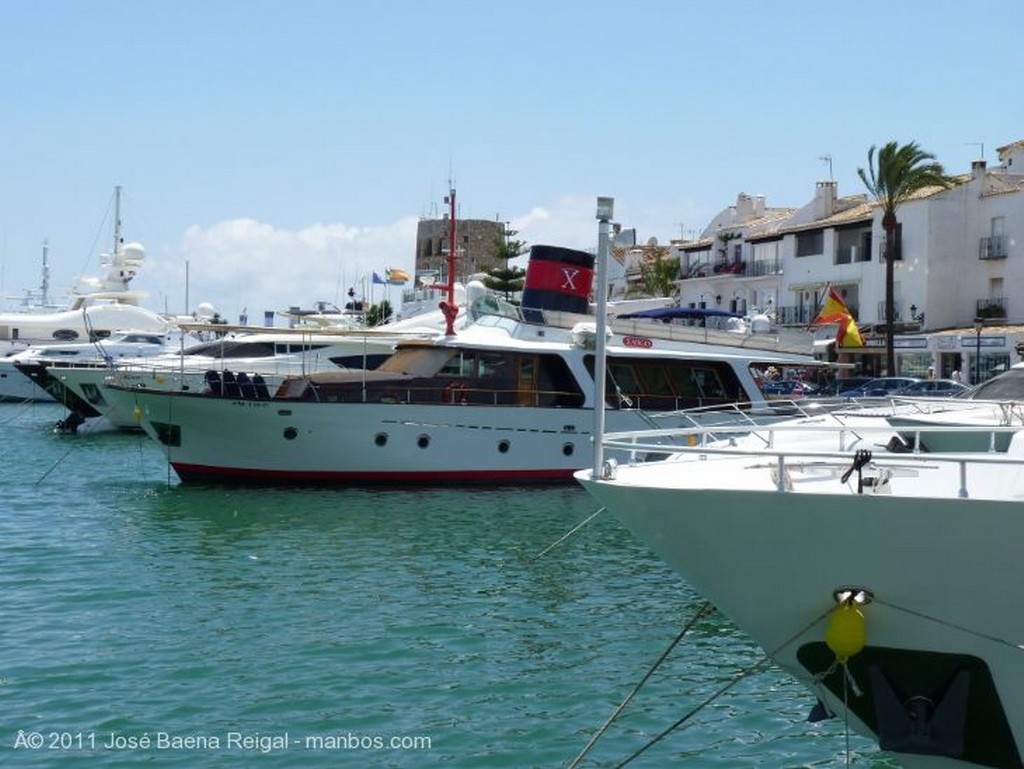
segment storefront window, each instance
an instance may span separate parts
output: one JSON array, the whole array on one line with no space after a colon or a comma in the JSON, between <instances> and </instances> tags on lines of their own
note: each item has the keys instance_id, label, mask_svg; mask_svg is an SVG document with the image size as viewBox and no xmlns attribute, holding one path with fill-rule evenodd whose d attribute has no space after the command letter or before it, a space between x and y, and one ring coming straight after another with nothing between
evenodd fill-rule
<instances>
[{"instance_id":1,"label":"storefront window","mask_svg":"<svg viewBox=\"0 0 1024 769\"><path fill-rule=\"evenodd\" d=\"M901 376L907 376L923 378L928 378L928 369L933 365L931 354L927 353L903 354L899 356L899 372Z\"/></svg>"}]
</instances>

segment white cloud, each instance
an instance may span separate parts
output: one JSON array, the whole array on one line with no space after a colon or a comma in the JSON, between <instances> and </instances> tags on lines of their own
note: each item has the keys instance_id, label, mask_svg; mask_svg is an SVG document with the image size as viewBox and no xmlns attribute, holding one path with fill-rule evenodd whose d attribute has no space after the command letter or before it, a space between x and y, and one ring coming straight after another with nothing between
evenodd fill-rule
<instances>
[{"instance_id":1,"label":"white cloud","mask_svg":"<svg viewBox=\"0 0 1024 769\"><path fill-rule=\"evenodd\" d=\"M162 286L161 301L172 312L184 311L185 273L188 264L189 303L191 310L200 302L209 302L226 318L234 320L244 307L252 322L262 321L262 312L296 305L307 307L320 300L344 304L348 287L361 293L361 280L389 268L413 269L417 218L408 216L384 227L356 227L343 224L315 224L294 232L248 218L225 221L209 227L190 226L175 247L159 257L152 257L141 273L138 287Z\"/></svg>"},{"instance_id":2,"label":"white cloud","mask_svg":"<svg viewBox=\"0 0 1024 769\"><path fill-rule=\"evenodd\" d=\"M321 300L344 306L350 286L361 296L365 278L368 293L371 273L397 267L414 274L415 241L418 218L410 215L385 226L366 227L335 223L318 223L293 231L250 218L227 220L208 227L189 226L176 245L157 256L150 255L137 280L137 288L150 291L150 306L179 314L185 309L185 271L188 264L189 309L193 311L200 302L209 302L226 319L234 321L245 308L251 322L262 322L263 312L298 305L306 308ZM594 198L567 195L546 206L535 206L523 215L511 217L511 227L517 231L516 238L530 245L554 245L587 250L596 246L597 224L594 218ZM388 288L392 303L399 304L399 291ZM383 288L376 286L374 300L381 299Z\"/></svg>"},{"instance_id":3,"label":"white cloud","mask_svg":"<svg viewBox=\"0 0 1024 769\"><path fill-rule=\"evenodd\" d=\"M597 233L597 224L594 218L595 199L581 196L564 196L548 207L534 207L524 215L511 218L511 228L517 231L516 239L524 241L529 245L552 245L586 250L596 247Z\"/></svg>"}]
</instances>

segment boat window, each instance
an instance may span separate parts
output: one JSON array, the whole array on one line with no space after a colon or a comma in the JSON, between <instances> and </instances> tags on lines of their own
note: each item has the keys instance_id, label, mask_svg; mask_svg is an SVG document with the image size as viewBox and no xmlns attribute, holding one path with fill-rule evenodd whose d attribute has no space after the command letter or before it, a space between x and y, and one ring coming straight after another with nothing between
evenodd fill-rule
<instances>
[{"instance_id":1,"label":"boat window","mask_svg":"<svg viewBox=\"0 0 1024 769\"><path fill-rule=\"evenodd\" d=\"M729 393L715 370L708 368L692 368L691 375L693 380L701 394L701 397L707 399L729 399Z\"/></svg>"},{"instance_id":2,"label":"boat window","mask_svg":"<svg viewBox=\"0 0 1024 769\"><path fill-rule=\"evenodd\" d=\"M197 345L189 348L185 354L205 356L224 359L256 357L274 357L274 345L270 342L258 342L230 340L218 340L210 343Z\"/></svg>"},{"instance_id":3,"label":"boat window","mask_svg":"<svg viewBox=\"0 0 1024 769\"><path fill-rule=\"evenodd\" d=\"M643 388L644 392L662 396L674 394L665 368L661 364L639 363L634 368Z\"/></svg>"},{"instance_id":4,"label":"boat window","mask_svg":"<svg viewBox=\"0 0 1024 769\"><path fill-rule=\"evenodd\" d=\"M649 410L668 410L750 399L742 396L743 389L735 373L727 362L674 359L622 359L610 359L607 364L609 398L616 395L622 403ZM588 355L586 362L587 369L593 374L594 358Z\"/></svg>"},{"instance_id":5,"label":"boat window","mask_svg":"<svg viewBox=\"0 0 1024 769\"><path fill-rule=\"evenodd\" d=\"M471 352L462 351L456 351L436 374L441 377L467 378L476 377L477 363L476 355Z\"/></svg>"},{"instance_id":6,"label":"boat window","mask_svg":"<svg viewBox=\"0 0 1024 769\"><path fill-rule=\"evenodd\" d=\"M356 355L345 355L333 356L329 358L330 362L341 368L365 370L375 370L385 361L391 356L388 354L368 354L366 355L358 354Z\"/></svg>"},{"instance_id":7,"label":"boat window","mask_svg":"<svg viewBox=\"0 0 1024 769\"><path fill-rule=\"evenodd\" d=\"M323 349L329 345L323 344L279 342L274 345L274 352L279 355L284 355L311 352L317 351Z\"/></svg>"},{"instance_id":8,"label":"boat window","mask_svg":"<svg viewBox=\"0 0 1024 769\"><path fill-rule=\"evenodd\" d=\"M607 365L608 379L607 385L612 388L616 388L624 394L637 394L643 391L641 386L634 373L633 367L630 364L608 361Z\"/></svg>"},{"instance_id":9,"label":"boat window","mask_svg":"<svg viewBox=\"0 0 1024 769\"><path fill-rule=\"evenodd\" d=\"M125 334L115 340L127 343L162 344L163 340L162 337L142 334Z\"/></svg>"},{"instance_id":10,"label":"boat window","mask_svg":"<svg viewBox=\"0 0 1024 769\"><path fill-rule=\"evenodd\" d=\"M506 361L505 356L497 353L493 353L483 352L478 357L478 371L477 375L481 378L501 378L506 370Z\"/></svg>"}]
</instances>

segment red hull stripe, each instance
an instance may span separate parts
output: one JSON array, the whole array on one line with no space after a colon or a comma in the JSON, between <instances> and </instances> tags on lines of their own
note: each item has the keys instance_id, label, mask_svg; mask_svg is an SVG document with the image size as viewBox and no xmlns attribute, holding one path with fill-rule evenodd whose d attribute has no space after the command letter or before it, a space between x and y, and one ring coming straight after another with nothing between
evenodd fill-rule
<instances>
[{"instance_id":1,"label":"red hull stripe","mask_svg":"<svg viewBox=\"0 0 1024 769\"><path fill-rule=\"evenodd\" d=\"M524 288L555 291L567 295L585 298L589 296L593 279L593 271L585 267L549 261L531 261L528 265Z\"/></svg>"},{"instance_id":2,"label":"red hull stripe","mask_svg":"<svg viewBox=\"0 0 1024 769\"><path fill-rule=\"evenodd\" d=\"M406 484L431 485L455 482L470 483L502 483L547 482L571 480L575 471L570 469L537 469L510 471L460 471L356 472L334 471L284 471L210 466L186 463L172 462L172 467L183 481L232 480L247 480L268 483L301 483L367 485L390 484Z\"/></svg>"}]
</instances>

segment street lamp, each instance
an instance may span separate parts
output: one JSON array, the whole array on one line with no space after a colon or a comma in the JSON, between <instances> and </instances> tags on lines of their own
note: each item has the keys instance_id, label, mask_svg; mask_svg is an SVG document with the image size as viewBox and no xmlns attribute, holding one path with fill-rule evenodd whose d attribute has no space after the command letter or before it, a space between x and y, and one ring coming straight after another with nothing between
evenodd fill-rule
<instances>
[{"instance_id":1,"label":"street lamp","mask_svg":"<svg viewBox=\"0 0 1024 769\"><path fill-rule=\"evenodd\" d=\"M595 275L597 307L595 350L594 443L594 460L592 478L601 478L603 461L603 448L602 444L605 420L606 368L606 341L605 334L607 323L607 264L610 247L610 222L614 214L614 197L597 197L596 216L599 223L599 234L597 260Z\"/></svg>"},{"instance_id":2,"label":"street lamp","mask_svg":"<svg viewBox=\"0 0 1024 769\"><path fill-rule=\"evenodd\" d=\"M976 385L980 383L980 361L981 339L981 333L984 327L984 320L981 318L974 318L974 326L976 333L976 352L974 370L974 379L972 384Z\"/></svg>"}]
</instances>

